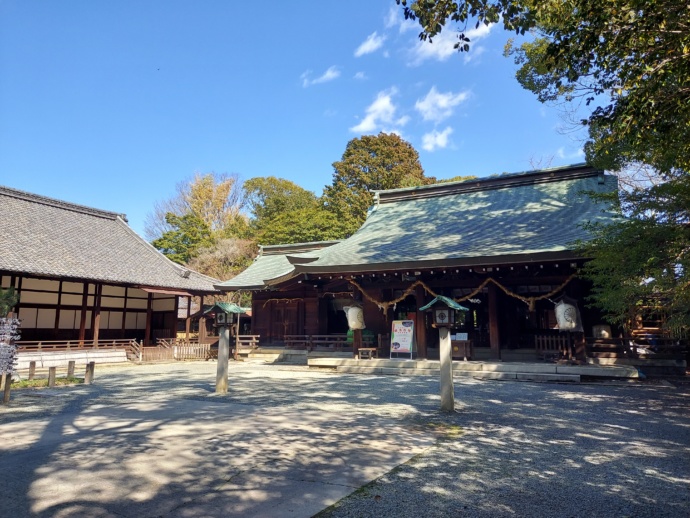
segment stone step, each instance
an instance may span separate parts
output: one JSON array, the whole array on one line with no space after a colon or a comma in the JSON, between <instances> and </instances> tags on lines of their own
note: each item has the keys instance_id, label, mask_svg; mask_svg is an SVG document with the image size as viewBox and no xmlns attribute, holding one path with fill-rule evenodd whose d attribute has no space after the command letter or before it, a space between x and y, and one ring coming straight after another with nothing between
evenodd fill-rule
<instances>
[{"instance_id":1,"label":"stone step","mask_svg":"<svg viewBox=\"0 0 690 518\"><path fill-rule=\"evenodd\" d=\"M536 381L547 382L570 382L579 383L581 379L580 375L574 374L541 373L535 372L516 372L518 371L504 372L464 371L454 370L454 377L469 377L483 379L508 380ZM387 367L350 366L346 365L337 367L337 372L342 373L384 375L413 376L429 376L436 377L440 375L438 369L404 368L400 369Z\"/></svg>"},{"instance_id":2,"label":"stone step","mask_svg":"<svg viewBox=\"0 0 690 518\"><path fill-rule=\"evenodd\" d=\"M472 362L456 361L453 365L454 375L482 376L487 378L495 374L495 379L518 379L530 374L534 379L541 378L567 381L569 376L579 377L635 378L639 376L638 370L632 366L571 365L551 363L507 362ZM343 372L355 372L406 375L423 375L438 376L440 365L439 361L411 360L396 360L380 359L362 360L331 358L313 358L309 357L308 362L309 367L337 369Z\"/></svg>"}]
</instances>

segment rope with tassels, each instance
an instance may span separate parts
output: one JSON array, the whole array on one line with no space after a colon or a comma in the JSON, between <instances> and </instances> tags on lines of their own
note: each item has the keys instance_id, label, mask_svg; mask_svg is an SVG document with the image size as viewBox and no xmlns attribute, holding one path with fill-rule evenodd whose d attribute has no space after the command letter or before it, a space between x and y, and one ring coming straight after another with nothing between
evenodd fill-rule
<instances>
[{"instance_id":1,"label":"rope with tassels","mask_svg":"<svg viewBox=\"0 0 690 518\"><path fill-rule=\"evenodd\" d=\"M530 311L534 311L536 306L537 301L550 298L564 289L564 288L577 274L571 274L560 286L548 293L533 297L525 297L510 290L494 279L490 277L486 279L474 290L470 294L457 298L452 299L458 303L466 301L472 298L484 289L489 283L493 283L507 295L518 299L527 304ZM350 284L357 288L367 300L378 306L384 312L390 307L402 301L408 296L413 293L416 288L420 286L431 296L435 297L440 296L421 280L417 280L406 289L400 297L389 301L380 301L375 299L364 290L361 285L352 279L349 279Z\"/></svg>"}]
</instances>

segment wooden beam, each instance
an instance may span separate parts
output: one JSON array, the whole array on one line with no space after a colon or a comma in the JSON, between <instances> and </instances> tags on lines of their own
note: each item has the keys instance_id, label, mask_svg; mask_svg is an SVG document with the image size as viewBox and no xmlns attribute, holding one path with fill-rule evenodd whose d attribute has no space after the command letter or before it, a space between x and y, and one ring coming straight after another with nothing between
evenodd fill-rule
<instances>
[{"instance_id":1,"label":"wooden beam","mask_svg":"<svg viewBox=\"0 0 690 518\"><path fill-rule=\"evenodd\" d=\"M99 283L95 287L95 293L94 304L92 314L93 345L93 347L98 347L100 324L101 301L102 289L103 285Z\"/></svg>"},{"instance_id":2,"label":"wooden beam","mask_svg":"<svg viewBox=\"0 0 690 518\"><path fill-rule=\"evenodd\" d=\"M425 359L427 358L427 346L426 342L427 340L425 312L417 310L416 315L416 330L417 352L418 358ZM417 308L424 306L426 302L425 298L426 292L422 286L417 286L415 290L415 295Z\"/></svg>"},{"instance_id":3,"label":"wooden beam","mask_svg":"<svg viewBox=\"0 0 690 518\"><path fill-rule=\"evenodd\" d=\"M190 341L191 318L191 310L192 300L191 296L187 296L187 313L185 321L185 337L186 343Z\"/></svg>"},{"instance_id":4,"label":"wooden beam","mask_svg":"<svg viewBox=\"0 0 690 518\"><path fill-rule=\"evenodd\" d=\"M501 360L499 326L498 307L498 293L497 288L492 282L488 286L488 301L489 323L489 335L491 354L492 358Z\"/></svg>"},{"instance_id":5,"label":"wooden beam","mask_svg":"<svg viewBox=\"0 0 690 518\"><path fill-rule=\"evenodd\" d=\"M55 315L53 332L54 334L54 339L58 339L59 323L61 308L62 292L63 282L61 279L58 284L58 295Z\"/></svg>"},{"instance_id":6,"label":"wooden beam","mask_svg":"<svg viewBox=\"0 0 690 518\"><path fill-rule=\"evenodd\" d=\"M83 284L82 304L81 307L80 321L79 336L80 346L84 346L85 336L85 331L87 312L88 295L89 283L85 282Z\"/></svg>"},{"instance_id":7,"label":"wooden beam","mask_svg":"<svg viewBox=\"0 0 690 518\"><path fill-rule=\"evenodd\" d=\"M201 315L199 321L199 343L205 343L206 333L206 318L203 314L204 299L204 295L200 295L200 307Z\"/></svg>"},{"instance_id":8,"label":"wooden beam","mask_svg":"<svg viewBox=\"0 0 690 518\"><path fill-rule=\"evenodd\" d=\"M149 292L148 294L147 301L146 317L145 336L144 340L146 345L151 345L151 334L152 306L153 294Z\"/></svg>"}]
</instances>

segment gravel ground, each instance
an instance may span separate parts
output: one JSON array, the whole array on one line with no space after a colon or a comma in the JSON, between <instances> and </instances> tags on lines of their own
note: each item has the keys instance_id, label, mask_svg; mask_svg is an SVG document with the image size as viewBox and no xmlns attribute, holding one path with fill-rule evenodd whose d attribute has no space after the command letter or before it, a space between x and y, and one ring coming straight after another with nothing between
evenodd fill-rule
<instances>
[{"instance_id":1,"label":"gravel ground","mask_svg":"<svg viewBox=\"0 0 690 518\"><path fill-rule=\"evenodd\" d=\"M437 378L348 375L309 370L305 367L230 362L230 393L223 396L213 394L215 363L195 363L118 367L97 367L95 385L52 389L12 391L12 404L0 408L0 424L58 414L73 405L115 405L132 400L212 399L271 408L277 406L308 410L326 408L354 416L371 412L426 430L438 439L431 448L320 513L318 517L520 517L524 516L573 517L690 517L690 389L689 385L612 383L568 384L488 381L456 379L456 413L441 414Z\"/></svg>"}]
</instances>

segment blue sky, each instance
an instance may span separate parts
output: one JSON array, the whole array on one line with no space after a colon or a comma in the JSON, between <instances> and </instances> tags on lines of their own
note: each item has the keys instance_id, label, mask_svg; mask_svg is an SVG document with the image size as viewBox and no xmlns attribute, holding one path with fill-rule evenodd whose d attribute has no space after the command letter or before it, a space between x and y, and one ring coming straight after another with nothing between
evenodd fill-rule
<instances>
[{"instance_id":1,"label":"blue sky","mask_svg":"<svg viewBox=\"0 0 690 518\"><path fill-rule=\"evenodd\" d=\"M510 35L497 26L470 32L474 49L465 54L454 52L451 32L426 45L418 42L418 26L404 20L395 0L351 0L347 2L271 2L184 1L0 0L0 185L127 214L131 226L140 233L155 201L172 197L176 184L200 172L237 173L244 179L270 175L286 178L320 195L324 185L332 183L332 163L340 159L349 140L364 134L396 131L416 148L427 175L443 178L473 174L479 176L582 162L581 134L565 133L558 109L541 104L514 80L515 65L501 54Z\"/></svg>"}]
</instances>

